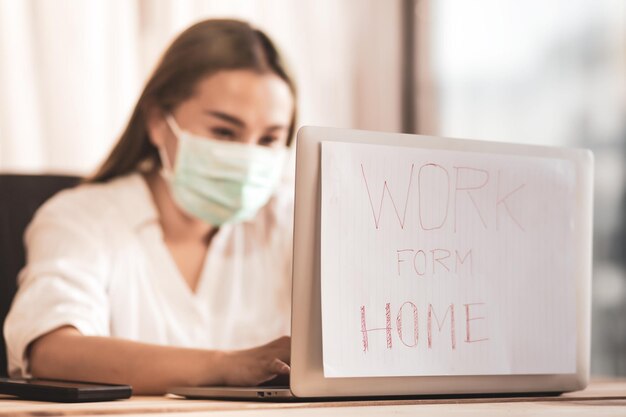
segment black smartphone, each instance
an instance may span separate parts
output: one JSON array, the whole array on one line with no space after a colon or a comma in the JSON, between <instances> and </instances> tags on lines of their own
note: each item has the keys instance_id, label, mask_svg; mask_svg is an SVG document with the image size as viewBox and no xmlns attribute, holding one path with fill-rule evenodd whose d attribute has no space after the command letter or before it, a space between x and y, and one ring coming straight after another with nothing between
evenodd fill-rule
<instances>
[{"instance_id":1,"label":"black smartphone","mask_svg":"<svg viewBox=\"0 0 626 417\"><path fill-rule=\"evenodd\" d=\"M41 401L64 402L90 402L116 400L129 398L132 394L132 387L127 385L117 385L86 382L79 382L55 380L35 379L22 379L0 378L0 394L15 396L24 399Z\"/></svg>"}]
</instances>

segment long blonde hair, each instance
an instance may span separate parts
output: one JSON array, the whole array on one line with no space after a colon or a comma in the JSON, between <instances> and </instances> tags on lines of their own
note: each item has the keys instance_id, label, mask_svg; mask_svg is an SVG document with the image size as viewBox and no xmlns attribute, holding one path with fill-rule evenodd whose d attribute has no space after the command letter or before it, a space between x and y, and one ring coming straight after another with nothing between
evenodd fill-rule
<instances>
[{"instance_id":1,"label":"long blonde hair","mask_svg":"<svg viewBox=\"0 0 626 417\"><path fill-rule=\"evenodd\" d=\"M178 36L164 53L156 68L148 80L133 111L128 123L116 145L101 166L87 182L102 182L147 167L159 167L160 162L157 148L150 141L147 128L147 116L149 111L155 107L169 113L179 104L193 95L196 84L203 78L221 70L240 69L248 69L261 73L270 72L275 74L285 81L296 100L296 90L295 85L277 49L267 35L245 22L228 19L211 19L194 24ZM292 141L295 128L296 111L295 107L289 130L288 145Z\"/></svg>"}]
</instances>

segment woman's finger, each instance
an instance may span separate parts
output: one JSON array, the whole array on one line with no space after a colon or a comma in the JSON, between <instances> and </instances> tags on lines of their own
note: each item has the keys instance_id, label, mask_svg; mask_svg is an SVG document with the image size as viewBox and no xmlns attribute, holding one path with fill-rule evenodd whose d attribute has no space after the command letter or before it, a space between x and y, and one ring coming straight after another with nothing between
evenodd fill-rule
<instances>
[{"instance_id":1,"label":"woman's finger","mask_svg":"<svg viewBox=\"0 0 626 417\"><path fill-rule=\"evenodd\" d=\"M274 373L277 375L284 375L289 374L290 370L290 366L288 364L277 358L272 361L272 362L270 366L270 372Z\"/></svg>"}]
</instances>

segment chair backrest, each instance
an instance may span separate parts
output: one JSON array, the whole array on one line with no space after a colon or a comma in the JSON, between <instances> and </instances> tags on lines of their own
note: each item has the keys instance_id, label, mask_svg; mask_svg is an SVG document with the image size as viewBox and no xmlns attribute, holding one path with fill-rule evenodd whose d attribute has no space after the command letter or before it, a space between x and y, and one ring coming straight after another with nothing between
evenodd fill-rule
<instances>
[{"instance_id":1,"label":"chair backrest","mask_svg":"<svg viewBox=\"0 0 626 417\"><path fill-rule=\"evenodd\" d=\"M2 330L4 322L17 287L17 276L25 263L25 252L23 244L23 233L38 208L49 198L58 191L77 185L80 181L80 177L55 175L24 175L0 174L0 325L0 376L7 375L6 353L4 335Z\"/></svg>"}]
</instances>

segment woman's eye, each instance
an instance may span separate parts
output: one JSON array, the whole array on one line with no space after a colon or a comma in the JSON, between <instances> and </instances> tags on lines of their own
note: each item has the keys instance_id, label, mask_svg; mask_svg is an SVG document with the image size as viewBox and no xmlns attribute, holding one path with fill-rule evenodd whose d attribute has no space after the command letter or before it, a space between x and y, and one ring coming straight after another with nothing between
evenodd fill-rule
<instances>
[{"instance_id":1,"label":"woman's eye","mask_svg":"<svg viewBox=\"0 0 626 417\"><path fill-rule=\"evenodd\" d=\"M263 146L270 146L275 143L278 139L277 137L273 136L264 136L262 137L261 137L258 143Z\"/></svg>"},{"instance_id":2,"label":"woman's eye","mask_svg":"<svg viewBox=\"0 0 626 417\"><path fill-rule=\"evenodd\" d=\"M211 132L216 138L233 140L235 137L235 133L232 129L224 128L213 128L212 127Z\"/></svg>"}]
</instances>

